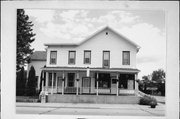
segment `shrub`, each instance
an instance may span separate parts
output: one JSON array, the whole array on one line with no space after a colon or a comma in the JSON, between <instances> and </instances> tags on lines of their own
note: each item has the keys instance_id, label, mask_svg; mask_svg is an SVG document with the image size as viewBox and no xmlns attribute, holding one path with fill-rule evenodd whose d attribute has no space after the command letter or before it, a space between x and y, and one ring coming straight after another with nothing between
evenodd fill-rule
<instances>
[{"instance_id":1,"label":"shrub","mask_svg":"<svg viewBox=\"0 0 180 119\"><path fill-rule=\"evenodd\" d=\"M26 79L27 81L26 76L26 71L25 73L24 68L23 66L19 72L16 72L16 94L17 96L21 96L25 95L25 91Z\"/></svg>"},{"instance_id":2,"label":"shrub","mask_svg":"<svg viewBox=\"0 0 180 119\"><path fill-rule=\"evenodd\" d=\"M157 100L153 97L145 95L146 96L141 97L140 100L139 104L142 105L151 105L153 101L153 104L157 105Z\"/></svg>"},{"instance_id":3,"label":"shrub","mask_svg":"<svg viewBox=\"0 0 180 119\"><path fill-rule=\"evenodd\" d=\"M36 94L36 79L35 70L33 66L31 66L29 73L27 85L27 95L30 96L35 96Z\"/></svg>"}]
</instances>

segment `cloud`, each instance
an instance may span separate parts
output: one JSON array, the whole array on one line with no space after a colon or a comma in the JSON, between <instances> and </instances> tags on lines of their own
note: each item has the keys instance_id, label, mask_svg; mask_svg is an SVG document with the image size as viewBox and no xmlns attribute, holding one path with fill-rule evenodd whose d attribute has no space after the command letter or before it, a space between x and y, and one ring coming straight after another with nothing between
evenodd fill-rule
<instances>
[{"instance_id":1,"label":"cloud","mask_svg":"<svg viewBox=\"0 0 180 119\"><path fill-rule=\"evenodd\" d=\"M85 37L91 33L100 26L102 26L109 25L114 27L121 26L122 28L122 24L126 23L137 22L135 21L139 18L128 12L124 11L111 11L101 16L97 15L94 16L96 17L89 17L88 15L90 11L86 10L65 10L61 12L59 12L58 13L58 14L55 14L59 16L59 19L56 19L56 21L60 20L64 22L60 23L55 23L55 19L53 22L53 13L52 11L49 11L49 13L51 12L50 18L52 18L46 21L48 22L44 27L40 29L46 35L47 35L52 38L56 38L54 37L65 39L76 38L80 38ZM38 19L42 18L41 16L40 18L36 18ZM57 10L56 12L53 12L56 13L57 13ZM31 15L33 13L32 11ZM95 14L95 13L96 12L92 13Z\"/></svg>"},{"instance_id":2,"label":"cloud","mask_svg":"<svg viewBox=\"0 0 180 119\"><path fill-rule=\"evenodd\" d=\"M165 33L158 28L150 24L146 23L140 23L133 25L130 27L124 27L120 29L119 28L119 32L124 34L127 37L135 42L139 45L141 46L140 53L139 51L139 56L164 56L166 52L166 42Z\"/></svg>"},{"instance_id":3,"label":"cloud","mask_svg":"<svg viewBox=\"0 0 180 119\"><path fill-rule=\"evenodd\" d=\"M53 20L53 16L55 11L54 10L50 10L38 9L32 9L34 10L30 9L25 9L25 13L30 16L35 18L36 21L40 23L49 22Z\"/></svg>"},{"instance_id":4,"label":"cloud","mask_svg":"<svg viewBox=\"0 0 180 119\"><path fill-rule=\"evenodd\" d=\"M70 21L68 20L72 21L75 20L76 15L80 12L77 10L67 10L69 11L65 11L59 14L63 19L65 21Z\"/></svg>"},{"instance_id":5,"label":"cloud","mask_svg":"<svg viewBox=\"0 0 180 119\"><path fill-rule=\"evenodd\" d=\"M71 40L73 41L74 39L86 37L89 32L88 27L87 29L86 25L80 24L68 23L60 25L61 24L54 24L50 22L46 24L46 26L40 29L40 31L44 33L47 36L52 39L58 38L56 39L62 39L68 41L66 40ZM59 41L55 40L58 42L61 42ZM69 32L70 31L72 32Z\"/></svg>"},{"instance_id":6,"label":"cloud","mask_svg":"<svg viewBox=\"0 0 180 119\"><path fill-rule=\"evenodd\" d=\"M85 18L86 18L88 13L87 9L86 11L84 10L66 10L64 11L60 13L59 12L59 16L66 22L73 22L71 21L78 22L82 22L84 17Z\"/></svg>"},{"instance_id":7,"label":"cloud","mask_svg":"<svg viewBox=\"0 0 180 119\"><path fill-rule=\"evenodd\" d=\"M131 24L137 22L139 19L139 17L132 14L132 13L125 11L111 11L106 14L95 18L89 19L86 20L93 23L98 23L105 24L113 26L117 26L117 25L122 27L122 24L124 27L124 24Z\"/></svg>"},{"instance_id":8,"label":"cloud","mask_svg":"<svg viewBox=\"0 0 180 119\"><path fill-rule=\"evenodd\" d=\"M137 61L138 64L147 63L157 62L161 60L161 57L159 56L141 56L143 57L139 57L138 56Z\"/></svg>"}]
</instances>

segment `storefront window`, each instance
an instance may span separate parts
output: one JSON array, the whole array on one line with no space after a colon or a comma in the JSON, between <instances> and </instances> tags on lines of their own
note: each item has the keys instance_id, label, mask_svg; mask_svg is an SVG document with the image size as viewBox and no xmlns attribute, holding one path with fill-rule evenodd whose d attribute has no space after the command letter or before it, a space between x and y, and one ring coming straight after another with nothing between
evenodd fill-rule
<instances>
[{"instance_id":1,"label":"storefront window","mask_svg":"<svg viewBox=\"0 0 180 119\"><path fill-rule=\"evenodd\" d=\"M106 73L99 73L98 76L99 74L98 82L98 86L100 88L110 88L111 86L111 81L110 74ZM97 86L96 81L97 83L97 78L95 81L95 87L97 87L96 84ZM96 73L95 75L97 75Z\"/></svg>"}]
</instances>

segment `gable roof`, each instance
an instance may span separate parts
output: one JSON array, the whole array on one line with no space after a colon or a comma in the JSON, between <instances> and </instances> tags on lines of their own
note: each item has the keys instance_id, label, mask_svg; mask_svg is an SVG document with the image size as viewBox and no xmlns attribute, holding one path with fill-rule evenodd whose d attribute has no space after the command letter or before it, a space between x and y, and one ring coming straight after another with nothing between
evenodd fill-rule
<instances>
[{"instance_id":1,"label":"gable roof","mask_svg":"<svg viewBox=\"0 0 180 119\"><path fill-rule=\"evenodd\" d=\"M30 57L31 57L31 61L46 61L46 54L47 56L46 51L36 51L34 52L33 53Z\"/></svg>"},{"instance_id":2,"label":"gable roof","mask_svg":"<svg viewBox=\"0 0 180 119\"><path fill-rule=\"evenodd\" d=\"M98 34L107 29L111 31L120 37L121 37L128 42L133 45L139 50L140 48L140 46L135 43L124 36L113 29L108 26L104 27L90 35L91 36L86 37L85 39L78 43L53 43L43 44L46 46L77 46L81 45L86 42L93 37Z\"/></svg>"}]
</instances>

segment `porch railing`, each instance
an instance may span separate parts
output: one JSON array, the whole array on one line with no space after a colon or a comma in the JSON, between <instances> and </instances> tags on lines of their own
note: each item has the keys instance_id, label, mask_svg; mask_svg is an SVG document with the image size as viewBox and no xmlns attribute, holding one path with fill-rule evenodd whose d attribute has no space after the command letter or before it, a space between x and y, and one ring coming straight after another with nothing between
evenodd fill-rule
<instances>
[{"instance_id":1,"label":"porch railing","mask_svg":"<svg viewBox=\"0 0 180 119\"><path fill-rule=\"evenodd\" d=\"M113 89L114 88L98 88L98 93L101 94L111 94L111 93ZM97 92L97 87L96 90Z\"/></svg>"},{"instance_id":2,"label":"porch railing","mask_svg":"<svg viewBox=\"0 0 180 119\"><path fill-rule=\"evenodd\" d=\"M65 87L64 89L64 93L76 93L77 91L77 87ZM80 92L80 88L78 88L78 92Z\"/></svg>"},{"instance_id":3,"label":"porch railing","mask_svg":"<svg viewBox=\"0 0 180 119\"><path fill-rule=\"evenodd\" d=\"M64 93L69 94L77 94L77 87L64 87L64 89L61 88L63 87L59 87L55 88L54 86L53 91L53 93L62 93L62 89ZM95 87L96 88L88 87L78 87L78 94L96 94L97 92L97 88ZM143 95L147 95L142 92L134 90L124 89L119 88L118 90L118 94L135 94L142 97ZM117 89L112 87L110 88L100 88L99 86L98 90L98 94L117 94ZM51 93L52 89L53 88L49 87L48 92Z\"/></svg>"},{"instance_id":4,"label":"porch railing","mask_svg":"<svg viewBox=\"0 0 180 119\"><path fill-rule=\"evenodd\" d=\"M91 93L91 87L81 87L81 93L80 91L81 95L83 93Z\"/></svg>"}]
</instances>

